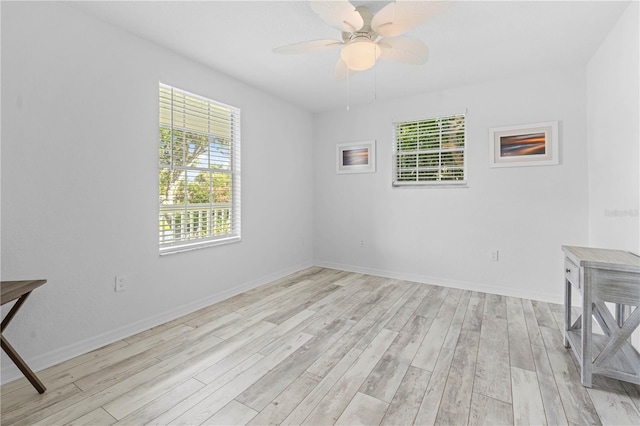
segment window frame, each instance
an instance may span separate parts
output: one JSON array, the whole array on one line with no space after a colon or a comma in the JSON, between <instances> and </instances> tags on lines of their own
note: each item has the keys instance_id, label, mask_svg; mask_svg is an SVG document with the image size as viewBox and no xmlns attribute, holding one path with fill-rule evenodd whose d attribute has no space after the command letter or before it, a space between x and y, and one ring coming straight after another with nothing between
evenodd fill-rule
<instances>
[{"instance_id":1,"label":"window frame","mask_svg":"<svg viewBox=\"0 0 640 426\"><path fill-rule=\"evenodd\" d=\"M436 187L463 188L468 187L467 161L467 110L461 112L456 112L426 115L418 118L405 118L393 120L392 127L393 152L392 153L392 186L397 188ZM461 152L463 157L461 169L463 178L460 180L418 180L417 174L415 180L403 181L399 180L399 173L398 160L400 153L398 146L399 142L397 133L398 125L425 122L450 118L454 117L462 117L464 121L463 138L463 145L461 149L449 150L442 148L442 131L440 131L439 138L439 147L437 150L415 149L416 163L419 161L418 155L423 154L438 154L438 169L441 170L442 166L442 154L452 152ZM419 167L416 164L416 173Z\"/></svg>"},{"instance_id":2,"label":"window frame","mask_svg":"<svg viewBox=\"0 0 640 426\"><path fill-rule=\"evenodd\" d=\"M185 90L159 81L158 92L158 167L157 171L158 185L158 234L159 254L162 255L193 250L232 243L241 241L241 157L241 112L239 108ZM204 203L189 203L189 177L177 178L184 179L184 203L163 205L176 207L163 210L185 211L179 222L179 236L174 242L166 241L167 235L176 234L175 227L177 222L173 221L174 228L163 212L161 180L162 169L172 172L180 171L186 175L191 174L195 182L196 177L204 173L209 175L208 191L209 201ZM190 164L175 164L181 161L174 161L174 132L182 132L182 143L186 143L189 133L207 137L206 166ZM207 105L207 113L197 118L207 123L209 131L189 127L185 122L189 118L194 119L193 110L186 106L187 98ZM230 188L229 202L222 203L214 201L216 189L214 182L216 174L228 174L230 178ZM228 169L223 165L219 170L213 167L213 146L221 139L229 139L228 155L219 155L218 160L223 162L228 161ZM181 238L195 226L198 233L206 226L205 236ZM228 110L228 115L219 120L214 115L211 108ZM211 127L229 125L229 135L217 133ZM169 129L171 135L167 146L162 135L162 128ZM176 114L183 114L183 127L174 122ZM162 149L170 150L169 162L163 161ZM169 125L163 124L162 113L169 114ZM177 95L184 98L184 104L174 104ZM168 90L170 94L163 99L162 90ZM182 145L183 155L188 151L187 145ZM224 212L220 204L226 204L228 212ZM183 231L181 227L187 227L187 232ZM192 206L198 206L195 213ZM170 226L168 234L165 226ZM206 216L201 215L206 211Z\"/></svg>"}]
</instances>

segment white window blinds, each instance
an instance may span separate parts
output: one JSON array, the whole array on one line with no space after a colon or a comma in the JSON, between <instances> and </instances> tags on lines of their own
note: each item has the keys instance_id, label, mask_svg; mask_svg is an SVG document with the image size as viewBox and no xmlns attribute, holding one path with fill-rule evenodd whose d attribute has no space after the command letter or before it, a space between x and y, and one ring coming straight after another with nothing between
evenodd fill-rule
<instances>
[{"instance_id":1,"label":"white window blinds","mask_svg":"<svg viewBox=\"0 0 640 426\"><path fill-rule=\"evenodd\" d=\"M394 186L423 185L462 185L466 183L465 168L465 115L461 114L411 121L394 122Z\"/></svg>"},{"instance_id":2,"label":"white window blinds","mask_svg":"<svg viewBox=\"0 0 640 426\"><path fill-rule=\"evenodd\" d=\"M240 110L236 108L160 83L159 90L159 242L161 254L240 240Z\"/></svg>"}]
</instances>

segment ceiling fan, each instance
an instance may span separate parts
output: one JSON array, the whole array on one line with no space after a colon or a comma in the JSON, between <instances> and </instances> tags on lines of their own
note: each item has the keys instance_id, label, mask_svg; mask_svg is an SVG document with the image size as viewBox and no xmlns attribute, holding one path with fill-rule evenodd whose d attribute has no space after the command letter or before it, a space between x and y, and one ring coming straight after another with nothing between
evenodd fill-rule
<instances>
[{"instance_id":1,"label":"ceiling fan","mask_svg":"<svg viewBox=\"0 0 640 426\"><path fill-rule=\"evenodd\" d=\"M446 1L409 1L397 0L384 6L374 15L365 4L374 2L359 2L364 4L356 7L347 0L310 1L311 9L321 17L326 23L342 32L341 40L329 39L306 41L283 46L273 49L275 53L288 54L298 54L337 48L342 48L335 70L337 79L342 80L347 78L350 73L366 70L374 66L378 58L412 64L424 64L427 59L427 47L421 40L401 35L421 24L445 8Z\"/></svg>"}]
</instances>

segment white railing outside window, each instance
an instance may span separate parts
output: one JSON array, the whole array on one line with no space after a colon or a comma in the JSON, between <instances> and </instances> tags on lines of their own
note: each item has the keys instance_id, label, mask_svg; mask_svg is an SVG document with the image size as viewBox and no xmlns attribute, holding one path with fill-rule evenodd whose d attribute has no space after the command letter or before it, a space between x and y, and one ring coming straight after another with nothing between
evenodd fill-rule
<instances>
[{"instance_id":1,"label":"white railing outside window","mask_svg":"<svg viewBox=\"0 0 640 426\"><path fill-rule=\"evenodd\" d=\"M190 205L186 208L177 208L173 206L161 206L159 219L160 227L160 244L181 243L211 236L216 236L220 237L231 236L232 224L232 212L231 203L217 205L199 204Z\"/></svg>"}]
</instances>

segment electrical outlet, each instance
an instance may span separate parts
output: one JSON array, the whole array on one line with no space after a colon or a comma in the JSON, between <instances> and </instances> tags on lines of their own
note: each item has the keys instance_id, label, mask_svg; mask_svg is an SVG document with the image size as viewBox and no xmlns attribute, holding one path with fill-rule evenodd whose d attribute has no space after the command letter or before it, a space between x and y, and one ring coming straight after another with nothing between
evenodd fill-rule
<instances>
[{"instance_id":1,"label":"electrical outlet","mask_svg":"<svg viewBox=\"0 0 640 426\"><path fill-rule=\"evenodd\" d=\"M363 247L364 247L364 240L361 240L360 242L360 246Z\"/></svg>"},{"instance_id":2,"label":"electrical outlet","mask_svg":"<svg viewBox=\"0 0 640 426\"><path fill-rule=\"evenodd\" d=\"M492 250L490 253L490 260L493 261L497 262L499 259L499 251L497 250Z\"/></svg>"},{"instance_id":3,"label":"electrical outlet","mask_svg":"<svg viewBox=\"0 0 640 426\"><path fill-rule=\"evenodd\" d=\"M124 291L126 288L126 281L124 277L120 276L116 276L115 279L115 291L118 292Z\"/></svg>"}]
</instances>

